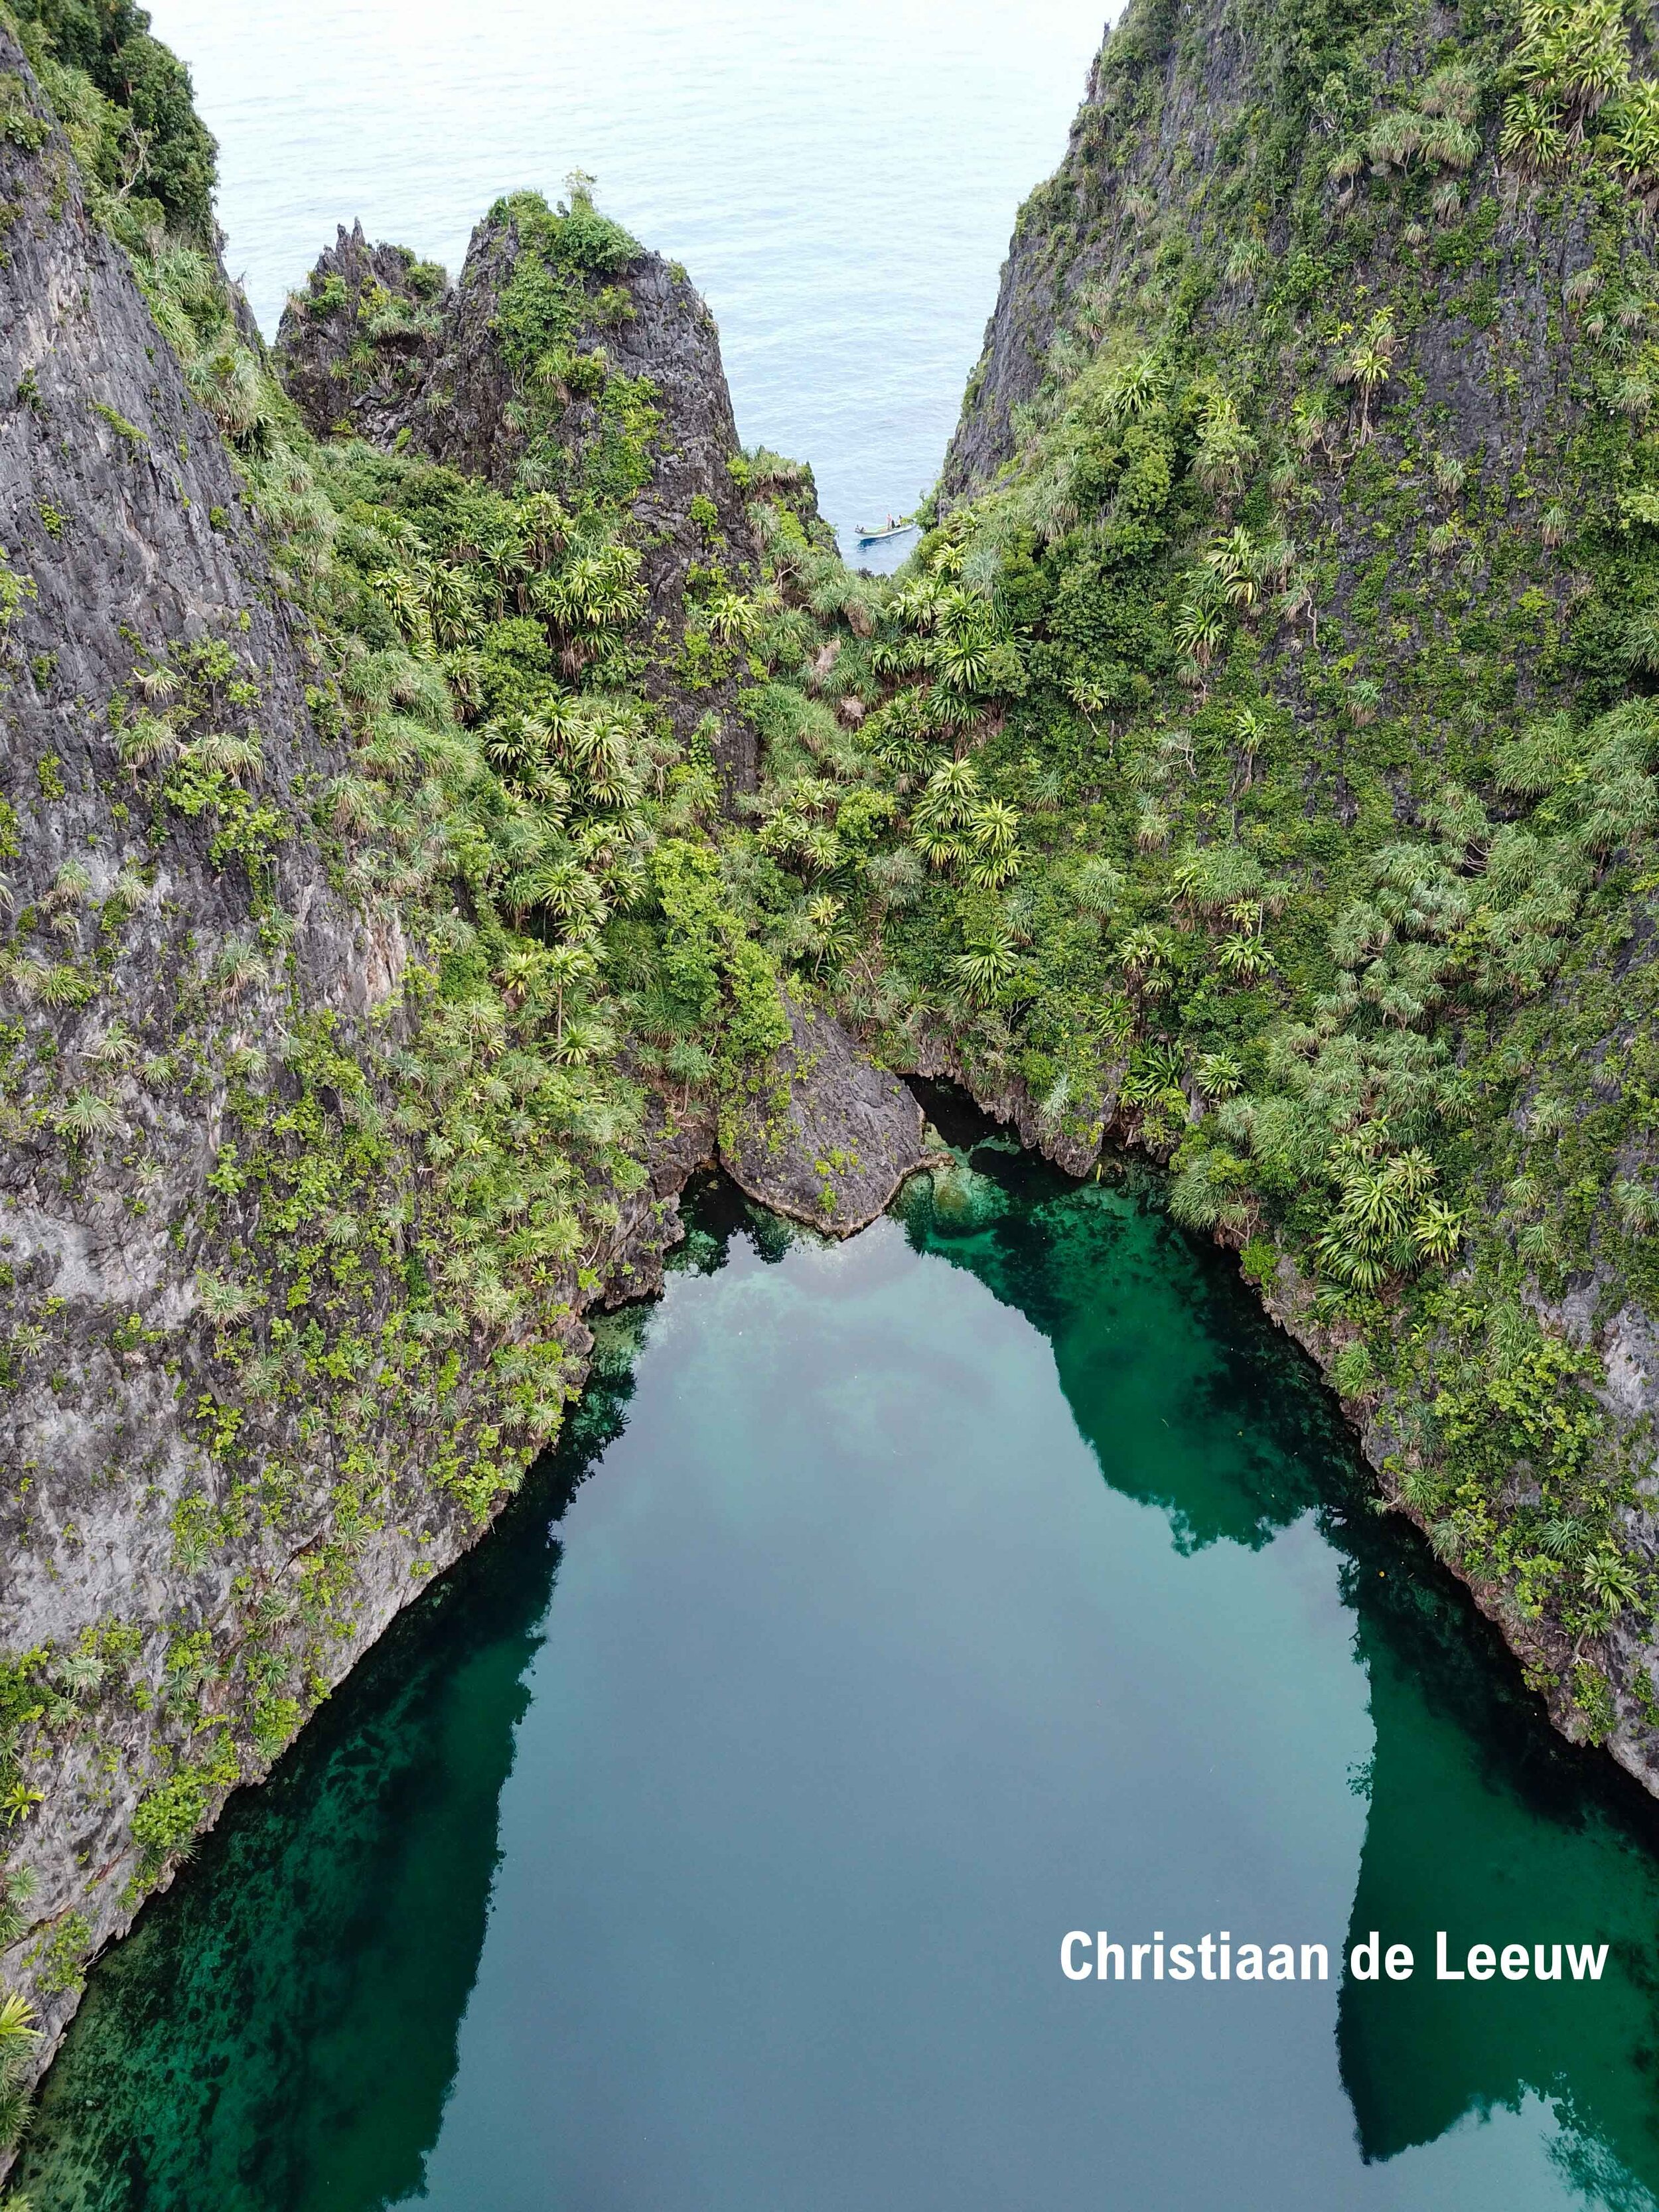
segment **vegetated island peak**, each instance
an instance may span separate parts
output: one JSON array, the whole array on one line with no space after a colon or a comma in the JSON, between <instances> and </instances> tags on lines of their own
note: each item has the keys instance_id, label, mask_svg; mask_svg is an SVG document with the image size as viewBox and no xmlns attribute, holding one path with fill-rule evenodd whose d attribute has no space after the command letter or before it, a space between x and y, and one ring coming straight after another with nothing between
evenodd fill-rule
<instances>
[{"instance_id":1,"label":"vegetated island peak","mask_svg":"<svg viewBox=\"0 0 1659 2212\"><path fill-rule=\"evenodd\" d=\"M1222 1240L1342 1394L1379 1480L1500 1625L1557 1723L1656 1786L1654 922L1659 494L1652 211L1659 198L1659 103L1647 23L1607 2L1446 9L1135 0L1102 46L1060 169L1027 202L923 539L895 580L842 564L802 466L737 447L713 323L688 280L599 211L590 179L496 203L459 276L342 228L264 347L218 258L211 143L141 10L40 0L0 13L0 640L9 907L0 964L4 1583L0 1588L1 2025L8 2134L105 1943L407 1600L484 1529L581 1384L589 1306L652 1286L686 1175L715 1160L768 1203L834 1231L871 1218L925 1154L904 1073L946 1074L1075 1173L1134 1146L1166 1165L1176 1218Z\"/></svg>"}]
</instances>

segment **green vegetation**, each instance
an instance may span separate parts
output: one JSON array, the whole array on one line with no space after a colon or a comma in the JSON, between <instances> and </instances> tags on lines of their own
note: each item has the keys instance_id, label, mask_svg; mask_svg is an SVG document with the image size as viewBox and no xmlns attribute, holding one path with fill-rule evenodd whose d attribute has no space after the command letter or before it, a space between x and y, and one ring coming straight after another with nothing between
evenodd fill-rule
<instances>
[{"instance_id":1,"label":"green vegetation","mask_svg":"<svg viewBox=\"0 0 1659 2212\"><path fill-rule=\"evenodd\" d=\"M632 508L657 459L662 396L611 360L639 249L574 175L561 205L518 193L491 210L512 477L500 489L336 427L320 444L238 325L207 239L211 150L135 11L40 3L24 29L90 194L236 465L245 500L210 526L259 538L303 640L313 745L297 768L240 623L189 643L140 638L108 714L108 849L69 859L10 915L0 954L0 1127L48 1155L67 1192L117 1167L134 1216L153 1186L131 1086L182 1116L216 1109L191 1318L163 1332L119 1316L107 1355L164 1363L214 1476L167 1504L173 1567L186 1580L270 1531L292 1557L279 1586L245 1575L216 1632L111 1620L7 1672L0 1819L35 1819L34 1762L88 1735L109 1700L155 1716L134 1828L133 1900L322 1696L352 1624L364 1547L489 1516L559 1426L580 1368L580 1313L648 1211L651 1142L770 1106L769 1057L790 1032L781 987L830 1008L892 1066L951 1064L981 1097L1022 1101L1054 1149L1092 1166L1109 1133L1164 1164L1174 1217L1240 1249L1246 1275L1311 1338L1386 1464L1386 1487L1489 1598L1591 1735L1659 1720L1652 1690L1612 1680L1610 1632L1650 1618L1659 1594L1628 1530L1644 1437L1599 1398L1589 1322L1659 1298L1650 896L1659 884L1659 296L1644 231L1657 106L1615 10L1493 8L1446 40L1406 3L1365 23L1269 0L1254 14L1252 76L1207 167L1155 167L1168 84L1206 68L1204 27L1147 0L1113 34L1066 165L1019 221L1057 315L1000 473L928 525L896 580L850 573L815 514L810 471L763 449L729 459L764 556L753 575L700 495L680 634L647 629L647 539ZM371 1011L350 1020L307 999L280 875L301 854L355 915ZM320 278L295 311L346 321L348 394L389 349L431 335L442 272L405 258L400 289ZM685 696L734 684L763 750L757 791L721 789L708 718L688 735L656 700L665 676ZM20 1294L0 1382L69 1389L59 1301ZM225 880L239 923L200 944L162 897L164 856L182 840ZM165 939L168 1019L131 1027L112 979L137 927ZM44 1986L72 1987L86 1945L67 1921L36 1960ZM33 580L0 559L0 653ZM52 756L18 804L47 813L70 795ZM39 1046L57 1010L84 1014L73 1060ZM159 466L137 427L97 406L128 460ZM1532 404L1540 354L1563 392Z\"/></svg>"},{"instance_id":2,"label":"green vegetation","mask_svg":"<svg viewBox=\"0 0 1659 2212\"><path fill-rule=\"evenodd\" d=\"M1172 71L1200 70L1201 48L1168 45L1172 17L1142 7L1111 38L1066 166L1021 215L1064 303L1036 396L1014 412L1014 459L970 501L938 514L908 568L889 586L848 577L778 499L762 502L770 584L752 651L770 680L750 698L769 768L751 820L761 939L901 1066L947 1048L981 1096L1023 1088L1055 1142L1088 1158L1112 1127L1169 1163L1176 1218L1246 1249L1250 1272L1322 1334L1340 1388L1382 1419L1398 1494L1543 1650L1571 1654L1582 1725L1599 1736L1612 1724L1601 1638L1659 1599L1625 1525L1644 1443L1588 1391L1596 1362L1551 1310L1576 1281L1605 1285L1602 1310L1654 1295L1652 1118L1659 1050L1644 941L1657 856L1659 509L1654 280L1629 191L1644 175L1637 125L1659 92L1636 76L1622 16L1615 9L1530 9L1519 32L1495 11L1452 49L1402 9L1352 34L1303 9L1263 11L1263 66L1207 176L1155 201L1133 179ZM1542 299L1581 402L1530 434L1524 478L1497 464L1533 359L1498 334L1500 282ZM1495 333L1470 368L1464 447L1443 444L1455 417L1410 363L1438 318ZM1553 299L1542 255L1517 273L1514 208L1532 191L1530 219L1586 239ZM1547 110L1562 147L1548 183L1515 140L1518 116ZM1257 227L1271 208L1290 224L1267 255Z\"/></svg>"},{"instance_id":3,"label":"green vegetation","mask_svg":"<svg viewBox=\"0 0 1659 2212\"><path fill-rule=\"evenodd\" d=\"M26 2127L29 2113L27 2083L39 2034L31 2008L15 1992L0 1993L0 2151L13 2148Z\"/></svg>"},{"instance_id":4,"label":"green vegetation","mask_svg":"<svg viewBox=\"0 0 1659 2212\"><path fill-rule=\"evenodd\" d=\"M568 199L552 210L537 192L519 192L495 204L488 220L510 232L515 250L511 275L501 293L495 324L502 360L515 379L519 392L509 424L525 440L516 469L522 485L613 507L629 501L651 480L651 443L659 422L649 383L615 372L602 346L580 353L575 345L583 323L615 324L630 303L614 282L641 253L641 246L623 228L598 212L592 197L593 179L577 170L568 180ZM568 411L579 402L591 403L596 424L573 438Z\"/></svg>"},{"instance_id":5,"label":"green vegetation","mask_svg":"<svg viewBox=\"0 0 1659 2212\"><path fill-rule=\"evenodd\" d=\"M210 243L216 148L193 109L189 73L167 48L150 35L149 13L129 0L13 0L12 10L25 52L64 130L95 209L124 242L132 244L163 228L203 246ZM30 118L9 121L7 81L0 81L0 134L35 149L45 141Z\"/></svg>"},{"instance_id":6,"label":"green vegetation","mask_svg":"<svg viewBox=\"0 0 1659 2212\"><path fill-rule=\"evenodd\" d=\"M295 1551L293 1579L275 1593L249 1583L220 1627L156 1640L112 1619L76 1651L32 1654L8 1705L0 1820L39 1818L38 1771L118 1702L155 1717L131 1827L131 1905L187 1845L230 1786L276 1756L326 1689L358 1604L361 1550L389 1527L421 1547L455 1520L483 1522L558 1428L580 1374L578 1310L614 1273L623 1236L653 1218L643 1153L647 1123L752 1095L760 1060L788 1033L774 963L755 941L716 838L723 804L706 730L687 744L643 691L641 548L627 503L650 476L656 416L649 388L565 343L585 319L625 320L635 240L599 213L581 177L560 210L525 194L496 211L518 246L500 318L523 444L517 480L507 491L346 438L318 447L263 358L245 344L216 263L189 222L94 182L108 139L76 143L95 212L125 247L159 326L236 462L246 504L215 526L258 533L307 641L310 716L326 775L283 770L260 670L233 624L189 644L133 638L131 675L110 703L106 796L119 866L69 859L0 942L0 985L23 1019L5 1030L0 1112L9 1135L52 1152L68 1191L118 1164L129 1210L145 1212L150 1166L127 1101L134 1085L181 1115L216 1088L226 1103L199 1228L216 1259L197 1275L195 1322L169 1331L120 1316L108 1334L113 1358L163 1360L216 1480L171 1507L172 1563L188 1579L264 1530ZM307 1003L276 866L303 842L362 927L391 947L370 1018L351 1023ZM157 888L164 854L177 839L195 839L246 921L206 944L174 924ZM3 1382L74 1389L62 1299L46 1299L3 1346ZM117 956L136 930L162 930L171 1018L132 1027L114 989ZM77 117L115 129L57 16L35 27L43 82L73 139ZM40 1989L76 1986L91 1931L72 1917L29 1954ZM739 642L750 619L731 576L712 560L698 588L711 635ZM45 759L29 803L48 810L67 797L61 763ZM51 1017L79 1012L73 1074L52 1042ZM33 586L0 565L0 626ZM140 450L145 434L99 404L121 447ZM576 400L592 410L579 441L559 436ZM416 295L441 288L441 271L404 270Z\"/></svg>"}]
</instances>

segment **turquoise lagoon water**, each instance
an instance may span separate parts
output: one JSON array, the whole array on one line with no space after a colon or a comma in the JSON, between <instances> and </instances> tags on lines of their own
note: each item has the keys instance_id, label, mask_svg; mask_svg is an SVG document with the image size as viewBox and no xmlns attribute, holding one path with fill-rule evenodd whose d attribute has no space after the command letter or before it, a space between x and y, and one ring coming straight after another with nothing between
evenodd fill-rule
<instances>
[{"instance_id":1,"label":"turquoise lagoon water","mask_svg":"<svg viewBox=\"0 0 1659 2212\"><path fill-rule=\"evenodd\" d=\"M574 1433L490 1540L404 1620L96 1975L49 2088L24 2175L37 2212L1528 2212L1577 2205L1651 2209L1658 2175L1656 1809L1603 1763L1553 1740L1473 1610L1402 1530L1371 1514L1329 1400L1221 1260L1127 1189L1075 1188L1005 1152L988 1150L843 1249L799 1241L714 1190L661 1307L622 1316ZM1324 1943L1332 1959L1373 1927L1417 1952L1408 1984L1068 1983L1059 1965L1067 1929ZM1602 1983L1437 1984L1428 1966L1438 1927L1455 1944L1593 1939L1613 1947Z\"/></svg>"},{"instance_id":2,"label":"turquoise lagoon water","mask_svg":"<svg viewBox=\"0 0 1659 2212\"><path fill-rule=\"evenodd\" d=\"M1659 1828L1649 1802L1550 1736L1484 1626L1407 1534L1371 1515L1331 1402L1216 1255L1194 1246L1131 1189L1082 1187L983 1146L940 1187L842 1249L797 1239L714 1188L663 1304L611 1325L605 1369L562 1445L491 1540L404 1619L94 1977L24 2162L35 2212L1526 2212L1659 2203ZM1101 25L1095 9L1060 4L559 5L155 0L224 145L223 222L266 330L338 218L458 264L470 224L498 191L590 168L613 211L691 269L719 315L742 435L809 457L839 524L907 505L937 470L1018 201L1056 159ZM1063 1933L1097 1929L1344 1945L1375 1927L1405 1942L1607 1940L1601 1984L1068 1984L1059 1971Z\"/></svg>"}]
</instances>

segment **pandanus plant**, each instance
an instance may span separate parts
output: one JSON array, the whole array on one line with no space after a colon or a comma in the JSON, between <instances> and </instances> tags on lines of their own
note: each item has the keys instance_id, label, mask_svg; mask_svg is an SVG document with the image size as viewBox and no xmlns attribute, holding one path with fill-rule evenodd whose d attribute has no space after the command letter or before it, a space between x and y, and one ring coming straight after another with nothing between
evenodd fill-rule
<instances>
[{"instance_id":1,"label":"pandanus plant","mask_svg":"<svg viewBox=\"0 0 1659 2212\"><path fill-rule=\"evenodd\" d=\"M983 795L973 763L964 758L943 762L931 775L912 816L911 836L916 848L934 869L960 866L970 882L981 889L995 889L1017 873L1018 815L1007 803Z\"/></svg>"},{"instance_id":2,"label":"pandanus plant","mask_svg":"<svg viewBox=\"0 0 1659 2212\"><path fill-rule=\"evenodd\" d=\"M1194 455L1194 472L1202 487L1223 501L1231 501L1241 489L1258 449L1257 441L1243 422L1230 395L1218 393L1208 406Z\"/></svg>"},{"instance_id":3,"label":"pandanus plant","mask_svg":"<svg viewBox=\"0 0 1659 2212\"><path fill-rule=\"evenodd\" d=\"M1592 1552L1583 1563L1580 1575L1585 1591L1607 1622L1637 1604L1641 1595L1641 1580L1632 1560L1610 1544Z\"/></svg>"},{"instance_id":4,"label":"pandanus plant","mask_svg":"<svg viewBox=\"0 0 1659 2212\"><path fill-rule=\"evenodd\" d=\"M1173 628L1174 642L1203 671L1208 667L1226 634L1226 617L1219 599L1201 592L1188 599L1178 612Z\"/></svg>"},{"instance_id":5,"label":"pandanus plant","mask_svg":"<svg viewBox=\"0 0 1659 2212\"><path fill-rule=\"evenodd\" d=\"M1279 549L1285 541L1276 541L1271 549L1259 545L1248 528L1241 524L1224 534L1206 550L1203 558L1229 605L1245 611L1254 607L1260 597L1263 582L1279 563Z\"/></svg>"},{"instance_id":6,"label":"pandanus plant","mask_svg":"<svg viewBox=\"0 0 1659 2212\"><path fill-rule=\"evenodd\" d=\"M1629 178L1638 203L1649 216L1659 210L1659 84L1644 80L1634 84L1606 118L1607 148L1614 162Z\"/></svg>"},{"instance_id":7,"label":"pandanus plant","mask_svg":"<svg viewBox=\"0 0 1659 2212\"><path fill-rule=\"evenodd\" d=\"M574 675L596 653L603 632L622 628L641 611L645 595L637 580L641 557L636 550L613 540L596 551L573 555L557 572L537 576L525 594L532 611L561 636L566 672Z\"/></svg>"},{"instance_id":8,"label":"pandanus plant","mask_svg":"<svg viewBox=\"0 0 1659 2212\"><path fill-rule=\"evenodd\" d=\"M975 1003L988 1003L1012 980L1018 969L1018 958L1011 937L1003 932L976 942L954 958L953 969L964 995Z\"/></svg>"},{"instance_id":9,"label":"pandanus plant","mask_svg":"<svg viewBox=\"0 0 1659 2212\"><path fill-rule=\"evenodd\" d=\"M1139 419L1163 399L1169 386L1169 372L1155 354L1146 353L1121 368L1112 380L1105 398L1105 410L1109 419L1118 421Z\"/></svg>"},{"instance_id":10,"label":"pandanus plant","mask_svg":"<svg viewBox=\"0 0 1659 2212\"><path fill-rule=\"evenodd\" d=\"M180 748L179 734L167 720L147 712L140 714L132 725L120 732L115 742L123 764L131 776L135 787L144 769L173 760Z\"/></svg>"},{"instance_id":11,"label":"pandanus plant","mask_svg":"<svg viewBox=\"0 0 1659 2212\"><path fill-rule=\"evenodd\" d=\"M1178 1121L1186 1118L1188 1103L1183 1085L1183 1065L1178 1047L1161 1041L1145 1046L1135 1054L1119 1089L1120 1106Z\"/></svg>"},{"instance_id":12,"label":"pandanus plant","mask_svg":"<svg viewBox=\"0 0 1659 2212\"><path fill-rule=\"evenodd\" d=\"M1334 1147L1329 1164L1340 1194L1335 1214L1315 1245L1321 1267L1335 1279L1359 1291L1373 1291L1428 1259L1445 1263L1455 1255L1462 1236L1462 1216L1435 1194L1436 1166L1419 1146L1397 1152L1388 1150L1386 1129L1374 1121L1348 1133Z\"/></svg>"},{"instance_id":13,"label":"pandanus plant","mask_svg":"<svg viewBox=\"0 0 1659 2212\"><path fill-rule=\"evenodd\" d=\"M1151 926L1144 926L1127 933L1118 946L1118 961L1143 998L1154 999L1164 996L1174 985L1170 969L1173 950L1166 933Z\"/></svg>"},{"instance_id":14,"label":"pandanus plant","mask_svg":"<svg viewBox=\"0 0 1659 2212\"><path fill-rule=\"evenodd\" d=\"M750 642L758 634L762 619L761 611L755 602L733 589L727 588L715 592L709 600L708 612L709 627L714 635L728 645Z\"/></svg>"},{"instance_id":15,"label":"pandanus plant","mask_svg":"<svg viewBox=\"0 0 1659 2212\"><path fill-rule=\"evenodd\" d=\"M1359 444L1367 443L1374 434L1371 410L1374 397L1390 375L1393 358L1399 343L1399 336L1389 311L1384 307L1373 313L1353 347L1338 365L1335 373L1338 382L1357 386L1360 395Z\"/></svg>"},{"instance_id":16,"label":"pandanus plant","mask_svg":"<svg viewBox=\"0 0 1659 2212\"><path fill-rule=\"evenodd\" d=\"M1568 144L1578 143L1587 122L1626 89L1630 81L1629 34L1620 0L1531 0L1523 11L1515 68L1522 83L1547 96L1564 113Z\"/></svg>"},{"instance_id":17,"label":"pandanus plant","mask_svg":"<svg viewBox=\"0 0 1659 2212\"><path fill-rule=\"evenodd\" d=\"M1269 717L1261 708L1246 706L1238 709L1234 717L1234 732L1240 749L1244 769L1244 789L1249 790L1253 784L1256 757L1271 732L1272 724Z\"/></svg>"},{"instance_id":18,"label":"pandanus plant","mask_svg":"<svg viewBox=\"0 0 1659 2212\"><path fill-rule=\"evenodd\" d=\"M1243 1087L1244 1078L1243 1064L1236 1054L1224 1050L1200 1055L1196 1065L1195 1074L1199 1087L1211 1099L1219 1102L1236 1096Z\"/></svg>"},{"instance_id":19,"label":"pandanus plant","mask_svg":"<svg viewBox=\"0 0 1659 2212\"><path fill-rule=\"evenodd\" d=\"M22 2133L28 2117L27 2078L40 2034L33 2010L21 1993L7 1990L0 1994L0 2150L10 2150ZM25 1810L40 1799L40 1794L14 1783L5 1800L9 1820L18 1817L11 1807L11 1797L20 1796L26 1801Z\"/></svg>"},{"instance_id":20,"label":"pandanus plant","mask_svg":"<svg viewBox=\"0 0 1659 2212\"><path fill-rule=\"evenodd\" d=\"M1548 95L1534 88L1514 93L1505 105L1499 148L1500 159L1524 174L1540 175L1557 167L1565 159L1569 145L1558 109Z\"/></svg>"}]
</instances>

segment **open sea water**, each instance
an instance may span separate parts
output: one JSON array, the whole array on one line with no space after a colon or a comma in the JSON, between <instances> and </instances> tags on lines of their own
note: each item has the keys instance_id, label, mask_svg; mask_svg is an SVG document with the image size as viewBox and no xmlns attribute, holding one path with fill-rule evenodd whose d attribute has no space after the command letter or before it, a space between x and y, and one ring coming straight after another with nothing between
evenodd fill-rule
<instances>
[{"instance_id":1,"label":"open sea water","mask_svg":"<svg viewBox=\"0 0 1659 2212\"><path fill-rule=\"evenodd\" d=\"M684 263L718 318L740 435L813 464L823 507L852 557L856 526L910 510L935 478L979 348L1018 204L1057 163L1105 21L1100 0L787 0L769 7L750 0L269 0L258 8L214 0L150 0L155 27L191 67L200 108L221 142L221 212L229 268L242 277L266 335L340 221L459 269L471 226L501 192L531 186L556 198L573 167L597 176L600 204L659 251ZM866 566L893 566L912 540L862 556Z\"/></svg>"},{"instance_id":2,"label":"open sea water","mask_svg":"<svg viewBox=\"0 0 1659 2212\"><path fill-rule=\"evenodd\" d=\"M1071 1186L957 1110L956 1161L848 1246L830 1249L708 1188L659 1307L606 1317L588 1396L501 1528L408 1613L95 1973L25 2149L21 2182L38 2212L1584 2212L1659 2209L1659 1810L1604 1760L1553 1739L1507 1653L1407 1528L1375 1516L1337 1408L1220 1255L1176 1231L1139 1184ZM595 172L605 205L692 270L720 318L742 435L810 458L838 523L908 506L938 470L1018 199L1054 161L1100 23L1081 5L881 4L533 6L158 1L156 26L190 61L223 152L228 250L267 330L338 218L458 265L471 223L499 191ZM1100 1929L1322 1944L1332 1978L1273 1985L1066 1981L1061 1936ZM1606 1978L1439 1983L1431 1969L1437 1929L1469 1943L1606 1944ZM1415 1948L1409 1980L1339 1978L1341 1960L1373 1929Z\"/></svg>"}]
</instances>

